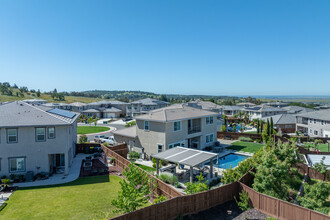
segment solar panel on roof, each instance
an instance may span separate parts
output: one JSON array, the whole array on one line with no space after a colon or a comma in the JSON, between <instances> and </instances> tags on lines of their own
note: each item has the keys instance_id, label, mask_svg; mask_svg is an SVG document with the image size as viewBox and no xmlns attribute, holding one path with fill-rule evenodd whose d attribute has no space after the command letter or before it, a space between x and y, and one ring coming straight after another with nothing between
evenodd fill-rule
<instances>
[{"instance_id":1,"label":"solar panel on roof","mask_svg":"<svg viewBox=\"0 0 330 220\"><path fill-rule=\"evenodd\" d=\"M69 118L73 118L76 114L72 112L60 109L55 108L53 109L52 109L48 111L47 112L61 116Z\"/></svg>"}]
</instances>

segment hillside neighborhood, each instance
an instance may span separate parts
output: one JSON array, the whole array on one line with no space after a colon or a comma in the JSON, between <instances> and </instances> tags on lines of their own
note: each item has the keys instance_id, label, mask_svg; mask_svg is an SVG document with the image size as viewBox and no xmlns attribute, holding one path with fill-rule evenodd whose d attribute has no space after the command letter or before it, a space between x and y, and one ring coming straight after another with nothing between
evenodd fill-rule
<instances>
[{"instance_id":1,"label":"hillside neighborhood","mask_svg":"<svg viewBox=\"0 0 330 220\"><path fill-rule=\"evenodd\" d=\"M100 0L96 1L86 0L1 0L0 8L0 220L330 220L330 1L227 0L165 0Z\"/></svg>"},{"instance_id":2,"label":"hillside neighborhood","mask_svg":"<svg viewBox=\"0 0 330 220\"><path fill-rule=\"evenodd\" d=\"M104 100L88 103L54 103L35 98L18 101L4 102L0 104L0 142L1 202L0 217L6 218L14 214L17 205L24 205L24 200L16 204L10 199L27 187L40 187L73 183L83 178L98 178L106 176L120 180L123 175L128 180L129 175L141 175L142 179L151 174L156 184L156 191L147 183L147 192L136 191L144 202L137 204L136 208L126 210L120 203L124 196L114 197L111 203L114 210L118 209L122 215L114 219L133 218L136 209L144 210L148 203L161 204L169 199L207 191L215 193L230 185L232 194L215 201L214 205L200 209L208 216L208 209L215 205L222 211L222 203L227 204L239 215L249 216L247 209L242 207L245 197L250 197L246 204L255 208L254 215L279 217L283 214L266 210L255 204L251 194L240 194L240 202L237 209L232 202L238 193L231 184L238 183L245 187L251 187L258 192L315 210L320 219L328 219L325 214L330 214L329 198L330 140L330 109L315 109L295 106L282 102L273 102L257 104L246 102L237 103L231 106L218 104L213 101L197 100L173 104L155 99L147 98L126 103L118 100ZM280 154L270 150L276 146L283 151L285 158L293 156L292 161L286 165L295 178L281 187L288 188L288 197L271 190L260 187L266 176L259 178L258 171L268 167L261 158L269 153ZM318 206L309 206L305 199L312 187L323 187L327 194ZM252 177L249 169L255 169L257 173ZM269 171L272 178L283 178L278 176ZM118 216L109 211L111 217ZM120 193L119 187L114 193ZM307 198L313 201L319 198ZM138 185L143 183L136 180ZM273 168L277 166L273 161Z\"/></svg>"}]
</instances>

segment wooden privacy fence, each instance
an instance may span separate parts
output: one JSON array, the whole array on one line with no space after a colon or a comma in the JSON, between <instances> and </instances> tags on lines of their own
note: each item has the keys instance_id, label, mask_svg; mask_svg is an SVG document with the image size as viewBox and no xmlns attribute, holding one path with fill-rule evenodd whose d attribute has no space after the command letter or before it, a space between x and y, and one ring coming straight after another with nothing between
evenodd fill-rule
<instances>
[{"instance_id":1,"label":"wooden privacy fence","mask_svg":"<svg viewBox=\"0 0 330 220\"><path fill-rule=\"evenodd\" d=\"M296 166L300 172L300 173L305 174L305 173L311 178L312 178L324 181L325 180L330 181L330 174L329 170L326 174L326 178L323 174L320 173L316 170L312 168L305 164L301 163L297 163Z\"/></svg>"},{"instance_id":2,"label":"wooden privacy fence","mask_svg":"<svg viewBox=\"0 0 330 220\"><path fill-rule=\"evenodd\" d=\"M282 200L265 195L257 192L243 183L240 182L240 188L249 194L250 200L252 206L257 209L266 214L277 218L281 220L330 220L330 216L299 206Z\"/></svg>"},{"instance_id":3,"label":"wooden privacy fence","mask_svg":"<svg viewBox=\"0 0 330 220\"><path fill-rule=\"evenodd\" d=\"M330 216L296 205L292 203L269 196L258 192L254 190L248 186L246 184L252 181L254 177L251 173L251 170L247 173L238 181L239 183L240 190L247 192L250 198L251 205L255 208L266 214L277 218L281 220L330 220Z\"/></svg>"},{"instance_id":4,"label":"wooden privacy fence","mask_svg":"<svg viewBox=\"0 0 330 220\"><path fill-rule=\"evenodd\" d=\"M156 184L157 182L157 187L156 192L158 195L161 194L168 198L173 198L178 196L182 196L183 194L179 192L175 189L162 181L159 179L148 173L148 176L151 180L152 178ZM112 147L106 147L102 145L102 148L107 157L114 158L115 164L117 166L123 169L128 168L128 166L131 162L125 158L114 151L113 152ZM141 170L144 172L146 172L142 169L139 170Z\"/></svg>"},{"instance_id":5,"label":"wooden privacy fence","mask_svg":"<svg viewBox=\"0 0 330 220\"><path fill-rule=\"evenodd\" d=\"M142 209L113 218L115 220L160 220L175 219L181 215L185 215L197 213L208 209L215 206L220 205L226 202L234 199L234 196L238 197L239 185L238 181L233 183L229 184L207 191L196 194L177 197L165 201Z\"/></svg>"}]
</instances>

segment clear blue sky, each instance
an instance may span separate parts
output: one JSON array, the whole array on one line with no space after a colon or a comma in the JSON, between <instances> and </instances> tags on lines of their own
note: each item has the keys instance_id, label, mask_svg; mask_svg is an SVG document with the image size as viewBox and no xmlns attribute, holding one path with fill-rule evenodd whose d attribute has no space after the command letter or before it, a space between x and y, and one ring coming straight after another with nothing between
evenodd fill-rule
<instances>
[{"instance_id":1,"label":"clear blue sky","mask_svg":"<svg viewBox=\"0 0 330 220\"><path fill-rule=\"evenodd\" d=\"M30 1L2 0L0 4L0 81L7 81L46 91L56 88L60 91L80 91L94 89L117 90L139 90L163 93L227 95L330 95L330 0L309 1L301 0L226 0L130 0L75 0L48 0Z\"/></svg>"}]
</instances>

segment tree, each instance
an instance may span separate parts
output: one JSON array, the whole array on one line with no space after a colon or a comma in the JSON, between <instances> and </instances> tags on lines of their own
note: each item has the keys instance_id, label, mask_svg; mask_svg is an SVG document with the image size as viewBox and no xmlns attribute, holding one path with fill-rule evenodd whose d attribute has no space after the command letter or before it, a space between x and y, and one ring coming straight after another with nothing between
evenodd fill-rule
<instances>
[{"instance_id":1,"label":"tree","mask_svg":"<svg viewBox=\"0 0 330 220\"><path fill-rule=\"evenodd\" d=\"M41 93L39 89L38 90L36 93L37 97L40 97Z\"/></svg>"},{"instance_id":2,"label":"tree","mask_svg":"<svg viewBox=\"0 0 330 220\"><path fill-rule=\"evenodd\" d=\"M255 177L253 185L253 189L257 191L280 199L287 200L289 195L289 190L287 186L292 177L288 174L293 174L299 172L292 166L298 162L299 155L296 154L297 148L294 144L284 143L280 141L276 144L272 143L273 146L264 148L256 167Z\"/></svg>"},{"instance_id":3,"label":"tree","mask_svg":"<svg viewBox=\"0 0 330 220\"><path fill-rule=\"evenodd\" d=\"M88 140L87 136L85 135L80 135L78 141L79 144L82 144L87 142Z\"/></svg>"},{"instance_id":4,"label":"tree","mask_svg":"<svg viewBox=\"0 0 330 220\"><path fill-rule=\"evenodd\" d=\"M150 187L148 183L148 174L140 169L136 166L130 163L128 167L123 171L123 175L126 179L121 180L120 184L121 186L121 190L117 198L111 201L111 204L117 208L114 212L122 212L126 213L134 211L138 208L143 206L149 199Z\"/></svg>"},{"instance_id":5,"label":"tree","mask_svg":"<svg viewBox=\"0 0 330 220\"><path fill-rule=\"evenodd\" d=\"M259 135L260 131L260 120L258 118L257 123L257 132Z\"/></svg>"},{"instance_id":6,"label":"tree","mask_svg":"<svg viewBox=\"0 0 330 220\"><path fill-rule=\"evenodd\" d=\"M273 119L271 116L270 121L270 134L271 136L274 132L273 133L274 129Z\"/></svg>"},{"instance_id":7,"label":"tree","mask_svg":"<svg viewBox=\"0 0 330 220\"><path fill-rule=\"evenodd\" d=\"M97 117L96 116L93 120L94 126L98 125L97 124L97 121L100 119Z\"/></svg>"},{"instance_id":8,"label":"tree","mask_svg":"<svg viewBox=\"0 0 330 220\"><path fill-rule=\"evenodd\" d=\"M262 133L262 137L265 144L266 143L269 141L269 121L267 121L267 123L265 125L264 129Z\"/></svg>"},{"instance_id":9,"label":"tree","mask_svg":"<svg viewBox=\"0 0 330 220\"><path fill-rule=\"evenodd\" d=\"M202 182L204 181L204 176L203 178L202 174L201 172L199 176L197 176L198 181L193 183L188 182L184 185L186 185L186 189L183 191L186 192L188 194L193 194L205 191L209 189L209 186L207 184L207 180L206 182Z\"/></svg>"},{"instance_id":10,"label":"tree","mask_svg":"<svg viewBox=\"0 0 330 220\"><path fill-rule=\"evenodd\" d=\"M313 167L314 168L320 173L324 175L324 179L322 180L325 180L327 172L328 172L327 167L324 163L325 157L324 155L319 163L315 163Z\"/></svg>"},{"instance_id":11,"label":"tree","mask_svg":"<svg viewBox=\"0 0 330 220\"><path fill-rule=\"evenodd\" d=\"M93 122L93 118L91 117L87 119L88 124L92 125L90 124Z\"/></svg>"},{"instance_id":12,"label":"tree","mask_svg":"<svg viewBox=\"0 0 330 220\"><path fill-rule=\"evenodd\" d=\"M310 185L306 183L304 185L304 196L301 196L296 199L300 202L301 206L321 212L327 215L330 211L330 207L325 204L327 204L327 200L330 195L330 184L324 181L320 181L312 185Z\"/></svg>"}]
</instances>

